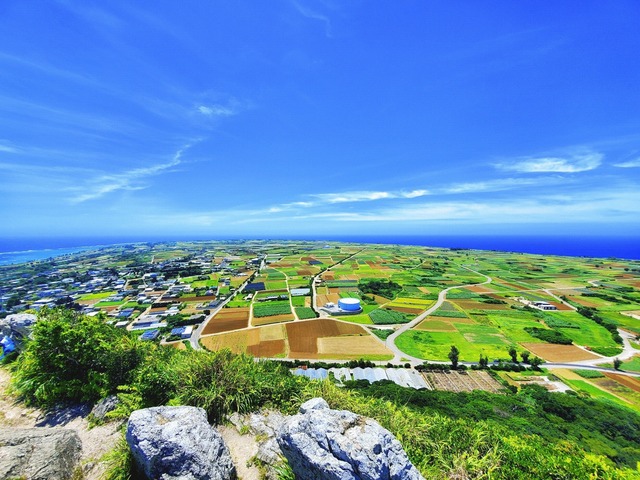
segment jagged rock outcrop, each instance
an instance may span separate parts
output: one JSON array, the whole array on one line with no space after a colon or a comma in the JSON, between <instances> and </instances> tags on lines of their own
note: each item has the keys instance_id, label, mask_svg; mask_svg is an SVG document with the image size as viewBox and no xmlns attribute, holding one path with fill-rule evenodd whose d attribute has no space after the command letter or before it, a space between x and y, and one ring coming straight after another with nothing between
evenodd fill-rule
<instances>
[{"instance_id":1,"label":"jagged rock outcrop","mask_svg":"<svg viewBox=\"0 0 640 480\"><path fill-rule=\"evenodd\" d=\"M315 398L303 404L298 415L287 418L279 428L276 438L282 452L287 459L298 480L425 480L409 460L400 443L394 436L375 421L345 410L331 410L323 398Z\"/></svg>"},{"instance_id":2,"label":"jagged rock outcrop","mask_svg":"<svg viewBox=\"0 0 640 480\"><path fill-rule=\"evenodd\" d=\"M268 465L275 466L282 462L282 453L276 439L277 433L288 417L274 411L267 411L265 412L251 415L249 419L249 426L251 431L257 438L261 439L258 443L258 454L256 455L259 460Z\"/></svg>"},{"instance_id":3,"label":"jagged rock outcrop","mask_svg":"<svg viewBox=\"0 0 640 480\"><path fill-rule=\"evenodd\" d=\"M177 407L156 407L134 411L129 418L126 434L126 438L139 471L150 479L192 479L227 480L236 478L236 471L227 447L219 433L209 425L205 411L200 408L185 406Z\"/></svg>"},{"instance_id":4,"label":"jagged rock outcrop","mask_svg":"<svg viewBox=\"0 0 640 480\"><path fill-rule=\"evenodd\" d=\"M75 430L56 428L27 428L23 429L11 428L0 428L0 478L25 478L31 480L65 480L71 478L81 453L82 443Z\"/></svg>"},{"instance_id":5,"label":"jagged rock outcrop","mask_svg":"<svg viewBox=\"0 0 640 480\"><path fill-rule=\"evenodd\" d=\"M91 414L96 421L100 422L104 421L106 414L114 410L118 406L119 402L117 395L110 395L97 402L91 411Z\"/></svg>"},{"instance_id":6,"label":"jagged rock outcrop","mask_svg":"<svg viewBox=\"0 0 640 480\"><path fill-rule=\"evenodd\" d=\"M23 313L21 314L12 314L0 320L0 338L7 336L15 343L18 351L25 338L30 335L32 327L37 321L36 315Z\"/></svg>"}]
</instances>

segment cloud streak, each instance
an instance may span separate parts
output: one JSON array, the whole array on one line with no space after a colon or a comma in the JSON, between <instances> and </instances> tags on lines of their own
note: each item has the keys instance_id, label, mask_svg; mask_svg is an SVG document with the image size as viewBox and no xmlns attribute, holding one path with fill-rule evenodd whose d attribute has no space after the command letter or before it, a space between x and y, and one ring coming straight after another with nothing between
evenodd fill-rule
<instances>
[{"instance_id":1,"label":"cloud streak","mask_svg":"<svg viewBox=\"0 0 640 480\"><path fill-rule=\"evenodd\" d=\"M311 197L316 198L320 203L325 204L348 203L355 202L372 201L386 199L410 199L428 195L428 191L421 189L422 190L402 191L398 192L378 191L355 191L340 193L332 193L312 194Z\"/></svg>"},{"instance_id":2,"label":"cloud streak","mask_svg":"<svg viewBox=\"0 0 640 480\"><path fill-rule=\"evenodd\" d=\"M637 159L620 163L614 164L615 167L622 168L640 168L640 158L637 158Z\"/></svg>"},{"instance_id":3,"label":"cloud streak","mask_svg":"<svg viewBox=\"0 0 640 480\"><path fill-rule=\"evenodd\" d=\"M177 166L182 162L182 154L190 146L188 145L177 151L169 162L133 169L117 174L102 175L89 181L88 184L82 187L83 192L71 198L71 202L76 204L100 198L110 193L118 191L135 191L147 188L148 187L139 183L146 179L164 173Z\"/></svg>"},{"instance_id":4,"label":"cloud streak","mask_svg":"<svg viewBox=\"0 0 640 480\"><path fill-rule=\"evenodd\" d=\"M307 18L320 21L324 24L325 34L327 38L332 38L332 29L331 22L329 17L323 14L319 13L315 11L295 0L292 0L291 2L295 9L302 15Z\"/></svg>"},{"instance_id":5,"label":"cloud streak","mask_svg":"<svg viewBox=\"0 0 640 480\"><path fill-rule=\"evenodd\" d=\"M197 107L198 111L204 115L210 117L224 117L236 115L238 111L232 108L214 104L209 106L201 105Z\"/></svg>"},{"instance_id":6,"label":"cloud streak","mask_svg":"<svg viewBox=\"0 0 640 480\"><path fill-rule=\"evenodd\" d=\"M597 168L602 164L603 154L593 152L585 154L575 155L568 157L543 157L518 159L513 162L505 163L498 163L494 165L499 170L516 172L521 173L575 173L589 171Z\"/></svg>"}]
</instances>

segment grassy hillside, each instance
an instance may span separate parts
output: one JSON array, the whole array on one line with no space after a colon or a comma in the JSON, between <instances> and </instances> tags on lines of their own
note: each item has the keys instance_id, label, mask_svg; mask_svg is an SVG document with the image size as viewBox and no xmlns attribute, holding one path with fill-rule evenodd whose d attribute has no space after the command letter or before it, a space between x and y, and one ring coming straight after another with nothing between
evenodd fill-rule
<instances>
[{"instance_id":1,"label":"grassy hillside","mask_svg":"<svg viewBox=\"0 0 640 480\"><path fill-rule=\"evenodd\" d=\"M256 362L249 355L235 355L225 350L214 353L164 348L154 344L140 342L94 318L81 316L66 310L45 311L34 329L33 338L12 367L15 387L27 402L46 406L62 401L94 400L113 392L119 392L122 403L114 415L125 417L134 409L168 403L200 406L206 410L212 422L221 422L229 412L249 412L266 406L288 413L295 412L300 403L316 396L323 396L333 408L347 409L376 419L398 437L413 462L427 478L558 479L591 478L638 478L634 470L640 458L640 415L616 405L565 394L552 394L535 387L524 388L520 393L503 395L485 393L455 394L446 392L409 390L385 383L366 386L354 382L350 388L339 388L329 381L317 382L294 376L280 363L271 361Z\"/></svg>"}]
</instances>

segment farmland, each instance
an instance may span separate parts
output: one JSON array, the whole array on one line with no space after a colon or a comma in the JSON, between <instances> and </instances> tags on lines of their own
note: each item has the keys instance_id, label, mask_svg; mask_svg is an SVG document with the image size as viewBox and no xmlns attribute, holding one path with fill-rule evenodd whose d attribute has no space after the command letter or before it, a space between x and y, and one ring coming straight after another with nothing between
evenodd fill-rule
<instances>
[{"instance_id":1,"label":"farmland","mask_svg":"<svg viewBox=\"0 0 640 480\"><path fill-rule=\"evenodd\" d=\"M84 252L58 264L58 278L70 277L65 292L80 310L130 328L137 319L162 326L164 319L193 324L198 333L191 346L197 347L199 338L208 349L229 345L259 354L277 351L274 355L306 358L339 359L358 356L374 359L447 361L451 346L457 346L460 362L478 362L480 356L494 360L509 360L509 349L550 362L587 362L611 365L615 356L624 355L624 369L640 370L622 343L617 328L630 337L640 334L640 262L611 259L577 258L462 249L304 241L211 242L182 242L109 247L98 253ZM342 298L359 299L361 310L353 314L322 310L329 302L338 305ZM5 270L5 279L19 285L36 273L31 266ZM283 328L284 336L263 345L245 332ZM392 337L386 344L371 332L375 325L385 325L384 338ZM552 310L535 309L531 302L546 302ZM325 321L333 321L341 329L326 331ZM25 308L41 297L20 300ZM33 285L26 285L17 292L35 291ZM341 331L348 327L354 329L350 334Z\"/></svg>"},{"instance_id":2,"label":"farmland","mask_svg":"<svg viewBox=\"0 0 640 480\"><path fill-rule=\"evenodd\" d=\"M640 320L626 313L640 310L637 276L628 273L636 263L478 251L414 247L328 244L321 247L298 249L291 247L264 248L266 266L250 282L258 288L251 299L234 299L228 306L250 307L250 327L286 321L293 326L287 341L300 334L296 329L297 322L318 317L335 319L355 325L387 325L402 332L393 343L408 358L445 361L452 345L458 347L461 361L476 362L481 357L506 360L510 349L540 357L544 360L561 362L605 360L623 351L609 323L640 333ZM293 356L316 358L333 356L337 360L343 356L337 345L347 345L345 340L320 340L312 335L307 339L311 344L299 349L298 340L293 339ZM327 304L337 304L342 297L360 299L362 311L354 315L333 316L320 309ZM360 334L370 339L353 341L351 352L376 357L380 343L365 327ZM598 323L575 310L590 305L601 319ZM547 302L554 310L542 311L526 306L532 302ZM434 308L439 292L451 287L445 299ZM301 289L303 295L291 296L292 289ZM403 326L419 317L409 328Z\"/></svg>"}]
</instances>

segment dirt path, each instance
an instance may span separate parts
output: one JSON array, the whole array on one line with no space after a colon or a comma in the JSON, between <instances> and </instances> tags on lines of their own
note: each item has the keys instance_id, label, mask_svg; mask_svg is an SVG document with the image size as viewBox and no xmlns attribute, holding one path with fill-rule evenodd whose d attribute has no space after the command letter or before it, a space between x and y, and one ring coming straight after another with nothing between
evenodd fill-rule
<instances>
[{"instance_id":1,"label":"dirt path","mask_svg":"<svg viewBox=\"0 0 640 480\"><path fill-rule=\"evenodd\" d=\"M10 381L10 375L5 368L0 368L0 426L12 428L50 428L55 427L76 430L82 442L82 450L80 462L84 475L83 480L99 480L107 468L107 464L99 462L102 456L113 448L121 437L120 424L116 422L89 429L87 418L89 408L73 407L48 414L40 410L27 407L7 392Z\"/></svg>"},{"instance_id":2,"label":"dirt path","mask_svg":"<svg viewBox=\"0 0 640 480\"><path fill-rule=\"evenodd\" d=\"M217 429L221 435L229 450L235 466L236 466L238 478L240 480L258 480L261 478L259 469L249 461L258 453L258 445L253 436L248 434L242 435L238 432L234 426L218 426Z\"/></svg>"}]
</instances>

